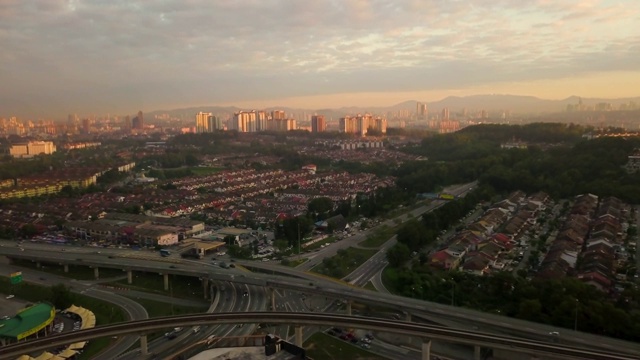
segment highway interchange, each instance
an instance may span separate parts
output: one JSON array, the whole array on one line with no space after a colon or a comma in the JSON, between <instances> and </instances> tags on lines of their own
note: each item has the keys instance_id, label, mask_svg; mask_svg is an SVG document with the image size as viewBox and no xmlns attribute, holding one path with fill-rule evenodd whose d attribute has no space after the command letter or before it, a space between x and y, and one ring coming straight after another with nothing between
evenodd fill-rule
<instances>
[{"instance_id":1,"label":"highway interchange","mask_svg":"<svg viewBox=\"0 0 640 360\"><path fill-rule=\"evenodd\" d=\"M270 296L266 288L275 289L278 304L276 310L312 310L337 311L330 304L322 309L318 306L310 308L299 294L307 293L334 299L348 299L360 303L376 304L409 311L413 315L453 326L471 327L488 332L503 332L549 342L548 334L552 331L561 331L560 341L564 344L571 344L606 350L627 350L634 354L640 354L639 345L603 337L570 331L504 317L386 294L380 279L381 270L386 266L385 250L392 246L396 239L386 242L379 252L346 277L353 285L362 286L370 280L381 293L376 293L351 286L306 272L325 258L335 255L339 249L354 246L366 239L367 233L362 232L310 254L307 262L295 269L287 268L267 262L236 262L250 268L272 273L249 273L240 269L223 269L203 261L185 260L174 257L164 259L155 254L113 248L99 249L87 247L66 247L64 252L59 245L23 243L21 251L14 242L0 242L0 253L13 257L65 264L84 264L88 266L115 268L127 270L188 275L209 278L218 289L224 288L216 312L241 312L265 310ZM216 327L209 327L192 336L186 333L171 341L152 341L149 345L150 352L160 353L167 348L204 338L213 333L220 335L239 335L252 333L253 328L249 326L219 325ZM143 319L147 316L127 298L103 291L106 295L96 292L98 296L124 307L132 319ZM101 359L112 358L117 351L121 352L136 341L136 337L120 337L118 344L102 354ZM417 216L442 204L441 202L434 202L428 205L421 206L411 211L411 216L403 215L402 220ZM81 282L72 282L74 291L86 291L90 286ZM450 191L459 196L472 187L468 184ZM120 358L133 359L136 354L130 353ZM390 226L395 225L393 219L382 223ZM52 252L56 252L56 261L50 260ZM226 287L220 284L228 282L234 284ZM25 280L39 282L26 276ZM117 297L109 300L108 295Z\"/></svg>"}]
</instances>

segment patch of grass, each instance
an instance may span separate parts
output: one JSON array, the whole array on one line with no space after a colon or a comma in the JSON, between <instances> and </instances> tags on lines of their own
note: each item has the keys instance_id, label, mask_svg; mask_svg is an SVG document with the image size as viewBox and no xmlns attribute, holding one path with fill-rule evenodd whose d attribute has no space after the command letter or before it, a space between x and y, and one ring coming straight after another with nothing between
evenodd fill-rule
<instances>
[{"instance_id":1,"label":"patch of grass","mask_svg":"<svg viewBox=\"0 0 640 360\"><path fill-rule=\"evenodd\" d=\"M293 260L285 259L281 260L281 265L287 266L290 267L296 267L304 263L309 260L307 258L303 258L301 259Z\"/></svg>"},{"instance_id":2,"label":"patch of grass","mask_svg":"<svg viewBox=\"0 0 640 360\"><path fill-rule=\"evenodd\" d=\"M96 318L96 326L126 321L127 317L123 309L115 305L105 301L80 294L72 293L72 300L73 304L83 307L92 311ZM43 301L49 301L51 296L50 287L24 282L15 285L11 284L9 279L5 277L0 277L0 293L13 294L18 298L35 303ZM108 338L102 338L90 341L83 351L79 359L90 359L96 354L100 352L111 343L112 339Z\"/></svg>"},{"instance_id":3,"label":"patch of grass","mask_svg":"<svg viewBox=\"0 0 640 360\"><path fill-rule=\"evenodd\" d=\"M306 252L315 250L321 248L324 244L328 243L330 244L336 242L336 237L332 236L327 237L327 238L310 245L301 249L302 252Z\"/></svg>"},{"instance_id":4,"label":"patch of grass","mask_svg":"<svg viewBox=\"0 0 640 360\"><path fill-rule=\"evenodd\" d=\"M105 284L120 287L126 287L131 289L167 295L171 295L178 298L194 299L201 300L204 298L203 287L200 280L194 277L175 275L169 275L169 279L170 289L165 291L164 288L164 277L155 273L133 272L133 284L128 284L126 278L115 282Z\"/></svg>"},{"instance_id":5,"label":"patch of grass","mask_svg":"<svg viewBox=\"0 0 640 360\"><path fill-rule=\"evenodd\" d=\"M64 267L56 263L41 262L41 268L38 268L36 263L28 260L17 259L13 259L11 264L18 266L54 274L57 275L79 280L95 280L94 273L94 269L84 265L68 265L69 272L64 272ZM126 273L121 270L106 268L99 268L99 277L103 279L106 278L112 278L126 276Z\"/></svg>"},{"instance_id":6,"label":"patch of grass","mask_svg":"<svg viewBox=\"0 0 640 360\"><path fill-rule=\"evenodd\" d=\"M221 171L225 169L221 168L215 167L192 167L188 169L193 173L193 174L198 176L205 175L213 174Z\"/></svg>"},{"instance_id":7,"label":"patch of grass","mask_svg":"<svg viewBox=\"0 0 640 360\"><path fill-rule=\"evenodd\" d=\"M374 249L362 249L350 247L346 249L340 249L335 256L323 259L322 263L314 267L311 271L324 275L339 279L343 278L353 271L365 262L378 251Z\"/></svg>"},{"instance_id":8,"label":"patch of grass","mask_svg":"<svg viewBox=\"0 0 640 360\"><path fill-rule=\"evenodd\" d=\"M370 360L387 359L361 348L358 346L341 340L324 333L319 332L312 335L303 345L306 350L306 355L315 360L341 360L345 359L356 360Z\"/></svg>"},{"instance_id":9,"label":"patch of grass","mask_svg":"<svg viewBox=\"0 0 640 360\"><path fill-rule=\"evenodd\" d=\"M388 240L394 236L397 230L395 227L382 226L378 229L372 234L368 235L366 239L358 244L363 247L374 248L378 248L388 241Z\"/></svg>"},{"instance_id":10,"label":"patch of grass","mask_svg":"<svg viewBox=\"0 0 640 360\"><path fill-rule=\"evenodd\" d=\"M168 304L164 302L160 302L146 299L141 299L135 298L135 301L142 305L146 309L148 313L150 318L167 316L189 314L199 313L203 313L207 311L209 307L205 305L199 307L176 305L178 304Z\"/></svg>"},{"instance_id":11,"label":"patch of grass","mask_svg":"<svg viewBox=\"0 0 640 360\"><path fill-rule=\"evenodd\" d=\"M203 313L208 310L208 306L196 307L186 306L182 306L174 304L169 304L146 299L137 299L136 297L135 301L141 304L147 311L150 318L167 316L199 313ZM164 336L165 331L159 331L147 334L147 341L151 341L157 338ZM136 348L140 345L136 344L133 348Z\"/></svg>"},{"instance_id":12,"label":"patch of grass","mask_svg":"<svg viewBox=\"0 0 640 360\"><path fill-rule=\"evenodd\" d=\"M398 277L396 269L389 266L388 266L383 269L382 276L382 282L386 289L395 294L397 293L397 290L395 284L397 284L397 279Z\"/></svg>"},{"instance_id":13,"label":"patch of grass","mask_svg":"<svg viewBox=\"0 0 640 360\"><path fill-rule=\"evenodd\" d=\"M377 290L371 281L367 282L363 288L366 289L374 291L378 291Z\"/></svg>"}]
</instances>

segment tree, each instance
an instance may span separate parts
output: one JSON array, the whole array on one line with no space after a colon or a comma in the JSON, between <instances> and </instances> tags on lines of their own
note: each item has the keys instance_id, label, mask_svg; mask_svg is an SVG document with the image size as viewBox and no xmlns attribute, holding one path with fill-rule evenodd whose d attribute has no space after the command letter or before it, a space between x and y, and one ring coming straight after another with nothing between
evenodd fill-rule
<instances>
[{"instance_id":1,"label":"tree","mask_svg":"<svg viewBox=\"0 0 640 360\"><path fill-rule=\"evenodd\" d=\"M395 267L399 267L407 262L410 258L410 250L406 244L398 242L392 247L387 251L387 259L389 262L390 266Z\"/></svg>"},{"instance_id":2,"label":"tree","mask_svg":"<svg viewBox=\"0 0 640 360\"><path fill-rule=\"evenodd\" d=\"M310 201L308 205L308 209L309 213L313 213L319 218L321 217L326 218L329 213L333 210L334 204L330 198L326 197L320 197L314 199Z\"/></svg>"},{"instance_id":3,"label":"tree","mask_svg":"<svg viewBox=\"0 0 640 360\"><path fill-rule=\"evenodd\" d=\"M56 308L61 309L65 309L71 306L74 302L74 296L68 287L63 284L58 284L50 287L50 296L49 300Z\"/></svg>"}]
</instances>

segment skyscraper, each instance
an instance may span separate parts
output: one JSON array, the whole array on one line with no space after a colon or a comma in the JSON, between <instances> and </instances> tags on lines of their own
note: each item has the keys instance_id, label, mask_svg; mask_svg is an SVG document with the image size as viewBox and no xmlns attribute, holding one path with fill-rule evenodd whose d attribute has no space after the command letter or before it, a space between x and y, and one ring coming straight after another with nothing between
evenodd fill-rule
<instances>
[{"instance_id":1,"label":"skyscraper","mask_svg":"<svg viewBox=\"0 0 640 360\"><path fill-rule=\"evenodd\" d=\"M326 124L325 119L323 115L313 115L311 119L311 125L313 134L314 133L321 132L325 132L326 130Z\"/></svg>"},{"instance_id":2,"label":"skyscraper","mask_svg":"<svg viewBox=\"0 0 640 360\"><path fill-rule=\"evenodd\" d=\"M213 132L214 129L212 127L212 122L213 114L209 113L200 112L196 114L196 133L206 133Z\"/></svg>"},{"instance_id":3,"label":"skyscraper","mask_svg":"<svg viewBox=\"0 0 640 360\"><path fill-rule=\"evenodd\" d=\"M140 130L144 129L144 124L143 115L142 111L139 111L137 115L137 116L132 119L132 129L135 129Z\"/></svg>"},{"instance_id":4,"label":"skyscraper","mask_svg":"<svg viewBox=\"0 0 640 360\"><path fill-rule=\"evenodd\" d=\"M449 120L450 115L449 113L449 109L447 108L443 108L442 111L441 120Z\"/></svg>"},{"instance_id":5,"label":"skyscraper","mask_svg":"<svg viewBox=\"0 0 640 360\"><path fill-rule=\"evenodd\" d=\"M428 113L427 104L421 102L417 102L416 109L416 119L419 120L426 120L428 116Z\"/></svg>"}]
</instances>

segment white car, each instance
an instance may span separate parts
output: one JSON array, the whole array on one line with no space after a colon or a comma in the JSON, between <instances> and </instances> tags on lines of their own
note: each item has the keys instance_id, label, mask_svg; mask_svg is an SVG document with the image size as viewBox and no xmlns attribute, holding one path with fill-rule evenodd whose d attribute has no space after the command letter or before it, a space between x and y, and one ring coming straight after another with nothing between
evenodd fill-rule
<instances>
[{"instance_id":1,"label":"white car","mask_svg":"<svg viewBox=\"0 0 640 360\"><path fill-rule=\"evenodd\" d=\"M12 293L11 295L6 296L6 299L11 299L15 297Z\"/></svg>"}]
</instances>

